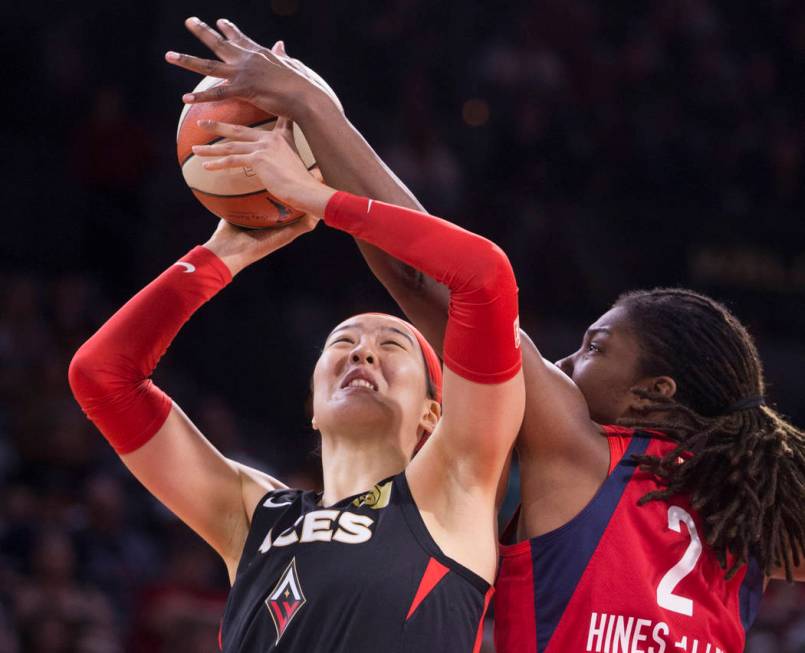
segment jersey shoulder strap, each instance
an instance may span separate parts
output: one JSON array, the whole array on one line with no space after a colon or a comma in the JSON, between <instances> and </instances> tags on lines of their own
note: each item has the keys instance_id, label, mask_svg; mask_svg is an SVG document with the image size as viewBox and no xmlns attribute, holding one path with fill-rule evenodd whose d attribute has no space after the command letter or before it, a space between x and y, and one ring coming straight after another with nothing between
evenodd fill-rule
<instances>
[{"instance_id":1,"label":"jersey shoulder strap","mask_svg":"<svg viewBox=\"0 0 805 653\"><path fill-rule=\"evenodd\" d=\"M424 553L437 562L444 568L454 572L465 579L484 596L490 588L489 583L477 574L463 565L444 554L429 532L411 492L405 472L405 470L393 478L394 490L392 494L392 503L398 505L401 511L408 530L413 536Z\"/></svg>"},{"instance_id":2,"label":"jersey shoulder strap","mask_svg":"<svg viewBox=\"0 0 805 653\"><path fill-rule=\"evenodd\" d=\"M608 441L610 456L610 461L607 475L611 475L614 470L622 460L625 453L628 448L635 433L634 429L612 425L603 425L602 430Z\"/></svg>"},{"instance_id":3,"label":"jersey shoulder strap","mask_svg":"<svg viewBox=\"0 0 805 653\"><path fill-rule=\"evenodd\" d=\"M283 529L292 525L295 519L301 515L303 510L303 500L306 494L314 493L301 490L284 488L267 492L260 500L255 508L245 545L241 557L239 567L246 563L258 552L267 537L275 536Z\"/></svg>"}]
</instances>

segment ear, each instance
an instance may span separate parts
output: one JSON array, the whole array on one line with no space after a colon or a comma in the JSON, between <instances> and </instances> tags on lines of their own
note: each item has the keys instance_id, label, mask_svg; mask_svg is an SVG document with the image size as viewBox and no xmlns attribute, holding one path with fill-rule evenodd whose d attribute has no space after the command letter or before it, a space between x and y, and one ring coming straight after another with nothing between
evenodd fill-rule
<instances>
[{"instance_id":1,"label":"ear","mask_svg":"<svg viewBox=\"0 0 805 653\"><path fill-rule=\"evenodd\" d=\"M652 392L660 394L667 398L675 396L677 389L677 384L673 378L668 376L660 376L654 378L651 387Z\"/></svg>"},{"instance_id":2,"label":"ear","mask_svg":"<svg viewBox=\"0 0 805 653\"><path fill-rule=\"evenodd\" d=\"M438 422L441 416L441 406L436 400L428 399L424 402L423 411L420 420L419 425L422 430L433 433Z\"/></svg>"},{"instance_id":3,"label":"ear","mask_svg":"<svg viewBox=\"0 0 805 653\"><path fill-rule=\"evenodd\" d=\"M652 393L662 395L663 397L670 398L674 396L677 390L677 385L674 379L668 376L659 376L657 377L648 377L640 381L636 386ZM632 394L632 398L631 403L634 408L641 408L653 402L649 399Z\"/></svg>"},{"instance_id":4,"label":"ear","mask_svg":"<svg viewBox=\"0 0 805 653\"><path fill-rule=\"evenodd\" d=\"M313 416L311 420L311 425L312 429L317 431L318 429L317 421L315 416Z\"/></svg>"}]
</instances>

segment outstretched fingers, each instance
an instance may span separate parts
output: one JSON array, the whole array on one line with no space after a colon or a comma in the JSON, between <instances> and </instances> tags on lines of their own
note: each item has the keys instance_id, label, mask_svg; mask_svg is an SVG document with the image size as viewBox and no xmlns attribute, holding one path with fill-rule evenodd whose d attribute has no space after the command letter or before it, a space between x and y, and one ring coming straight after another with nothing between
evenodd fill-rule
<instances>
[{"instance_id":1,"label":"outstretched fingers","mask_svg":"<svg viewBox=\"0 0 805 653\"><path fill-rule=\"evenodd\" d=\"M204 59L187 54L170 51L165 54L166 61L177 66L206 76L210 76L222 78L229 78L235 71L234 67L226 63L219 61Z\"/></svg>"},{"instance_id":2,"label":"outstretched fingers","mask_svg":"<svg viewBox=\"0 0 805 653\"><path fill-rule=\"evenodd\" d=\"M216 25L227 38L230 41L245 49L256 51L263 51L265 48L246 35L231 21L224 18L216 20Z\"/></svg>"},{"instance_id":3,"label":"outstretched fingers","mask_svg":"<svg viewBox=\"0 0 805 653\"><path fill-rule=\"evenodd\" d=\"M208 170L220 170L232 168L246 167L247 168L252 167L254 161L252 154L238 154L234 155L230 155L218 158L214 158L203 162L203 167Z\"/></svg>"},{"instance_id":4,"label":"outstretched fingers","mask_svg":"<svg viewBox=\"0 0 805 653\"><path fill-rule=\"evenodd\" d=\"M196 91L192 93L187 93L182 96L183 102L190 104L194 103L213 102L219 101L230 98L242 97L241 89L237 85L230 83L220 83L203 91Z\"/></svg>"},{"instance_id":5,"label":"outstretched fingers","mask_svg":"<svg viewBox=\"0 0 805 653\"><path fill-rule=\"evenodd\" d=\"M214 53L224 61L229 61L233 58L238 56L239 52L237 47L223 36L196 17L192 17L185 20L185 25L188 30Z\"/></svg>"},{"instance_id":6,"label":"outstretched fingers","mask_svg":"<svg viewBox=\"0 0 805 653\"><path fill-rule=\"evenodd\" d=\"M241 125L237 125L211 120L199 120L197 124L203 129L208 132L215 135L231 139L235 141L257 141L264 135L266 131Z\"/></svg>"},{"instance_id":7,"label":"outstretched fingers","mask_svg":"<svg viewBox=\"0 0 805 653\"><path fill-rule=\"evenodd\" d=\"M248 154L254 151L256 146L256 142L232 141L222 142L209 145L194 145L192 148L194 154L203 157L218 157L237 154Z\"/></svg>"}]
</instances>

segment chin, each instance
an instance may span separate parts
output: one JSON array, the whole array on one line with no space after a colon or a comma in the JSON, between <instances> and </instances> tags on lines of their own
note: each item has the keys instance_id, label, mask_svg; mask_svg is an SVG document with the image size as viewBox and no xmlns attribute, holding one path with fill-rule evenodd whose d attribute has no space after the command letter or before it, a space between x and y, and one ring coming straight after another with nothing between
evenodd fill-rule
<instances>
[{"instance_id":1,"label":"chin","mask_svg":"<svg viewBox=\"0 0 805 653\"><path fill-rule=\"evenodd\" d=\"M383 404L373 397L356 395L337 402L337 403L328 407L326 422L334 426L359 431L370 429L376 430L388 428L393 422L394 418L393 413L388 406Z\"/></svg>"}]
</instances>

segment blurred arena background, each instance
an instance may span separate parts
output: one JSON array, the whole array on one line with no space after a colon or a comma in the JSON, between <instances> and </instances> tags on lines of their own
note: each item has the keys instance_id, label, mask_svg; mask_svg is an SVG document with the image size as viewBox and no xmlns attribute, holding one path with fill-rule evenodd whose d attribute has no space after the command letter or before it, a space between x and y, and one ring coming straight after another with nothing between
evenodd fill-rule
<instances>
[{"instance_id":1,"label":"blurred arena background","mask_svg":"<svg viewBox=\"0 0 805 653\"><path fill-rule=\"evenodd\" d=\"M266 0L234 3L107 0L75 3L17 3L4 9L4 103L15 115L3 127L5 217L0 250L0 653L144 653L213 651L227 588L224 570L210 550L139 487L70 397L65 373L72 353L112 311L189 247L206 239L216 224L184 186L173 150L181 97L198 79L163 62L167 48L207 55L182 27L185 16L228 17L265 45L284 38L288 51L321 73L337 91L352 121L429 209L494 239L506 249L519 276L523 325L550 358L574 350L583 328L625 289L682 283L728 302L756 337L767 369L771 400L799 426L805 424L802 372L805 367L805 124L802 87L805 76L805 4L798 0L714 0L479 2ZM304 487L317 484L313 439L303 405L319 345L331 326L350 313L371 309L396 311L345 235L322 228L245 273L183 330L156 377L221 450ZM805 590L773 582L748 643L750 653L805 652Z\"/></svg>"}]
</instances>

